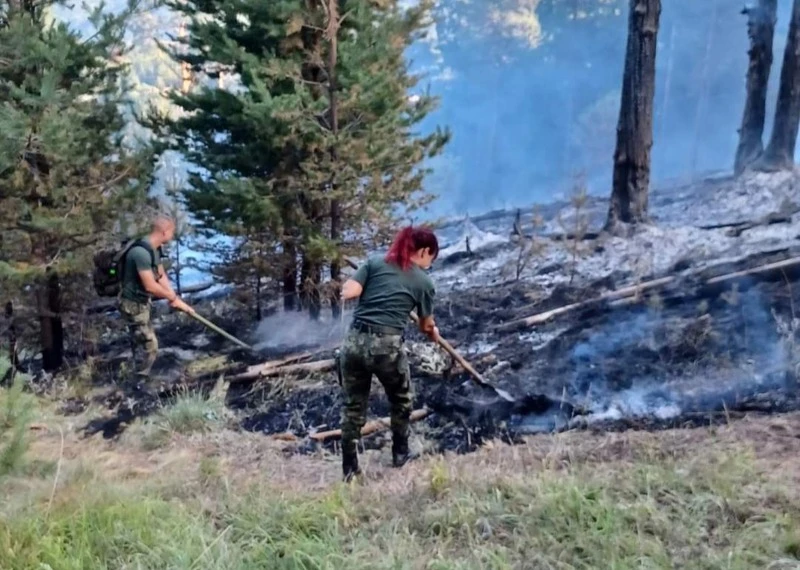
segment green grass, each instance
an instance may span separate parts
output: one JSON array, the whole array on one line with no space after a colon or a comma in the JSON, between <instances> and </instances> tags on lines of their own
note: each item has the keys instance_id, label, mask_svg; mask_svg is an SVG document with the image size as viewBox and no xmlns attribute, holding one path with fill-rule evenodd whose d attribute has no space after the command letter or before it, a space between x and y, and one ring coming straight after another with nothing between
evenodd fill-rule
<instances>
[{"instance_id":1,"label":"green grass","mask_svg":"<svg viewBox=\"0 0 800 570\"><path fill-rule=\"evenodd\" d=\"M50 509L44 500L5 516L0 505L0 569L48 568L53 570L92 569L356 569L499 569L522 568L565 569L691 568L700 570L765 568L782 559L797 567L800 550L800 505L797 498L757 475L754 458L744 451L718 456L706 451L686 459L626 463L613 470L608 464L585 465L567 470L545 469L486 482L449 471L444 463L434 461L426 477L398 496L382 492L380 481L370 483L370 488L335 486L323 494L279 493L266 480L247 490L220 484L225 475L211 458L198 465L198 481L151 488L139 483L91 484L91 493L67 483Z\"/></svg>"},{"instance_id":2,"label":"green grass","mask_svg":"<svg viewBox=\"0 0 800 570\"><path fill-rule=\"evenodd\" d=\"M145 450L156 450L168 443L173 434L207 433L223 426L225 422L226 414L224 399L215 394L207 398L197 393L187 393L179 396L173 404L162 408L151 417L142 422L137 423L131 431L131 437L139 440Z\"/></svg>"}]
</instances>

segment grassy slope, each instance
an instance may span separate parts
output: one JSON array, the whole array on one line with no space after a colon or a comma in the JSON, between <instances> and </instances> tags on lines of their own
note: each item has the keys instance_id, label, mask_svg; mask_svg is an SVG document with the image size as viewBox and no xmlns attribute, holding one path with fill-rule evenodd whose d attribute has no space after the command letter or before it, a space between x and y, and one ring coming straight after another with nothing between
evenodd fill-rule
<instances>
[{"instance_id":1,"label":"grassy slope","mask_svg":"<svg viewBox=\"0 0 800 570\"><path fill-rule=\"evenodd\" d=\"M800 415L741 421L719 429L597 435L576 433L532 438L523 446L494 445L469 456L428 457L400 471L385 467L389 459L379 454L365 457L369 475L367 485L347 487L340 484L337 458L286 456L267 438L225 430L218 404L189 399L144 425L133 426L124 441L80 440L73 430L83 418L67 420L37 410L26 456L11 462L0 478L0 569L135 569L429 568L798 568L800 551ZM0 430L0 453L11 430ZM0 420L7 429L15 420L7 413ZM9 395L0 390L0 410Z\"/></svg>"}]
</instances>

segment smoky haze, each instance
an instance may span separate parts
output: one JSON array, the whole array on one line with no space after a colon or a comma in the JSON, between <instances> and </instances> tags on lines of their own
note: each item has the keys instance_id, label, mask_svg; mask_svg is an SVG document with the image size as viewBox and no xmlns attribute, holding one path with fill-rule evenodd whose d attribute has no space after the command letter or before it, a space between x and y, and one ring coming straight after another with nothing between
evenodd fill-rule
<instances>
[{"instance_id":1,"label":"smoky haze","mask_svg":"<svg viewBox=\"0 0 800 570\"><path fill-rule=\"evenodd\" d=\"M541 37L532 42L505 36L501 30L476 33L492 16L492 6L527 5L531 2L487 0L487 10L468 9L472 4L454 0L439 0L433 32L409 52L414 68L427 71L432 92L441 97L440 108L426 119L425 129L438 124L450 126L454 136L444 155L435 159L427 187L440 196L431 210L433 215L475 214L491 209L556 200L568 192L576 173L584 171L590 194L602 195L610 192L612 160L627 32L628 0L540 0L535 11ZM741 3L724 0L674 0L663 3L658 40L652 183L656 186L732 167L744 101L749 41ZM780 2L775 37L765 137L769 135L792 2Z\"/></svg>"}]
</instances>

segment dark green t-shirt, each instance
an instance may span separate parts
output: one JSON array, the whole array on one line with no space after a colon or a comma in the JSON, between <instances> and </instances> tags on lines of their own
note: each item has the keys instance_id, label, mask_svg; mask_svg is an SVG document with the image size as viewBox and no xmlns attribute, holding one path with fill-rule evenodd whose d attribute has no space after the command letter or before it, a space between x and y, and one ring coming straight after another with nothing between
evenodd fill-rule
<instances>
[{"instance_id":1,"label":"dark green t-shirt","mask_svg":"<svg viewBox=\"0 0 800 570\"><path fill-rule=\"evenodd\" d=\"M354 313L354 319L367 324L403 329L408 324L410 311L416 310L419 317L423 318L432 315L435 293L435 287L429 276L417 266L412 264L411 268L407 271L387 262L382 257L376 256L370 258L360 266L352 278L363 286L363 290Z\"/></svg>"},{"instance_id":2,"label":"dark green t-shirt","mask_svg":"<svg viewBox=\"0 0 800 570\"><path fill-rule=\"evenodd\" d=\"M128 251L125 256L125 260L123 265L122 286L122 298L132 301L141 303L145 303L153 296L145 290L140 278L138 272L142 270L152 270L154 274L154 278L159 279L156 269L161 262L160 251L154 248L154 263L149 251L140 245L134 245Z\"/></svg>"}]
</instances>

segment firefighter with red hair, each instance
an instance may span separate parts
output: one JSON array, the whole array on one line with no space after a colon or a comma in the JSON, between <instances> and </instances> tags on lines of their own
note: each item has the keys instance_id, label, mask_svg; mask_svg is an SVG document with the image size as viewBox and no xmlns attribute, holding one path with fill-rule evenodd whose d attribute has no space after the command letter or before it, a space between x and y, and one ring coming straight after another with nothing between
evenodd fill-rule
<instances>
[{"instance_id":1,"label":"firefighter with red hair","mask_svg":"<svg viewBox=\"0 0 800 570\"><path fill-rule=\"evenodd\" d=\"M408 443L412 405L410 369L404 345L404 332L411 311L415 309L419 317L420 330L433 341L437 341L439 332L433 317L435 290L434 284L426 272L438 255L439 247L436 235L429 229L408 226L399 232L386 255L370 257L343 285L341 297L345 300L358 299L351 326L341 351L341 371L344 406L342 416L342 460L344 480L348 481L361 473L358 462L357 446L366 418L372 375L376 376L383 386L391 407L392 453L394 467L400 467L416 456L409 449Z\"/></svg>"}]
</instances>

